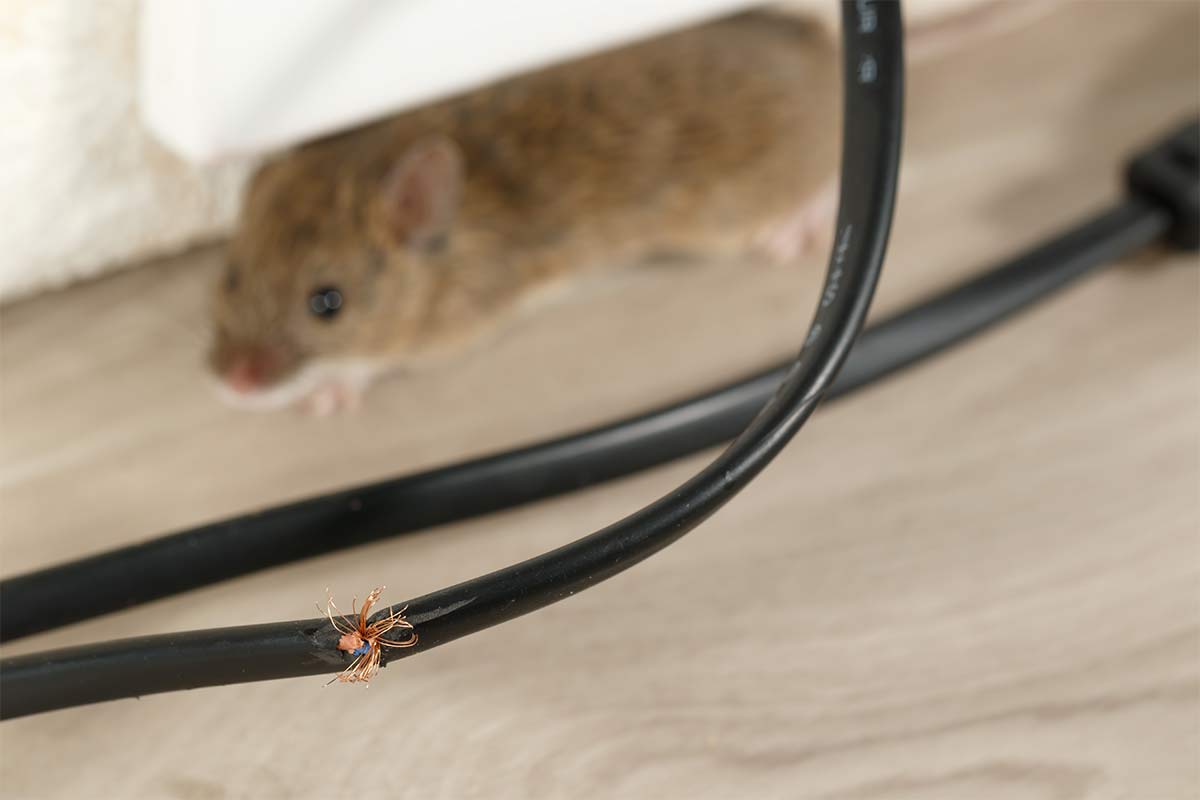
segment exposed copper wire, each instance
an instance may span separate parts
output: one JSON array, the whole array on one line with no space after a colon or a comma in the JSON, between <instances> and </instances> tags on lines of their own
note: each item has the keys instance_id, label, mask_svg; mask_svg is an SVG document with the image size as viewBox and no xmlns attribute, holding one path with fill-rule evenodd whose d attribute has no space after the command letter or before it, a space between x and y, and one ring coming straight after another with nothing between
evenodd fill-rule
<instances>
[{"instance_id":1,"label":"exposed copper wire","mask_svg":"<svg viewBox=\"0 0 1200 800\"><path fill-rule=\"evenodd\" d=\"M381 651L383 647L406 648L415 645L418 639L414 626L403 617L406 607L402 608L372 622L368 622L371 608L375 605L385 587L378 587L367 596L361 610L356 609L357 599L352 600L352 614L348 617L338 610L328 590L325 614L331 624L341 635L336 649L358 656L349 666L329 682L366 683L379 672L381 665ZM411 635L400 641L382 637L395 629L409 631Z\"/></svg>"}]
</instances>

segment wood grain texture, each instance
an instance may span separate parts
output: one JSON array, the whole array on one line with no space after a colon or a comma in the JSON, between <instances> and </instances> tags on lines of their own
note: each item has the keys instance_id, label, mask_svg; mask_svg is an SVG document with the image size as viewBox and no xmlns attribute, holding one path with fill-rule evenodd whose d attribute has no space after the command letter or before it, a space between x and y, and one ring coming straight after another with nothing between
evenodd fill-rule
<instances>
[{"instance_id":1,"label":"wood grain texture","mask_svg":"<svg viewBox=\"0 0 1200 800\"><path fill-rule=\"evenodd\" d=\"M12 798L790 798L1192 798L1200 794L1200 289L1194 257L1152 258L1111 270L984 338L819 413L794 446L735 502L691 536L630 572L558 606L387 669L371 687L322 687L319 678L195 691L57 712L0 725L0 787ZM792 349L810 308L816 280L773 268L642 271L545 313L461 364L382 385L359 416L323 420L229 412L212 399L199 364L205 334L202 286L218 267L216 253L203 252L2 310L0 553L4 575L195 523L573 428L712 384ZM1117 195L1116 160L1198 105L1200 8L1195 3L1068 3L1035 27L913 69L901 206L878 309L893 309L1052 232ZM343 596L387 582L391 599L415 595L546 549L607 522L694 472L706 455L574 496L294 565L18 643L7 653L150 632L309 616L327 585Z\"/></svg>"}]
</instances>

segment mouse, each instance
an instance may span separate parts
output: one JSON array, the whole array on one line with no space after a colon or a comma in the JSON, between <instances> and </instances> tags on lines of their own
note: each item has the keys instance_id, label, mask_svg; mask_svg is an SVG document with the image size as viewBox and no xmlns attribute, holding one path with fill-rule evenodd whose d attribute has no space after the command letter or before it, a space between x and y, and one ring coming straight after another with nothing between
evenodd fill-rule
<instances>
[{"instance_id":1,"label":"mouse","mask_svg":"<svg viewBox=\"0 0 1200 800\"><path fill-rule=\"evenodd\" d=\"M212 304L213 341L208 360L222 397L236 406L257 410L295 406L319 416L357 407L365 390L381 375L453 356L484 341L540 299L570 287L584 276L665 256L793 263L827 252L832 240L840 149L840 55L831 30L797 14L759 9L545 68L296 147L267 161L250 179Z\"/></svg>"},{"instance_id":2,"label":"mouse","mask_svg":"<svg viewBox=\"0 0 1200 800\"><path fill-rule=\"evenodd\" d=\"M212 304L213 344L208 359L224 398L241 407L267 409L298 405L317 415L355 407L366 389L381 374L453 355L492 334L531 302L588 273L662 256L759 252L776 260L791 260L832 232L832 179L839 151L839 81L836 47L821 28L779 14L747 13L553 66L300 146L265 163L250 179Z\"/></svg>"}]
</instances>

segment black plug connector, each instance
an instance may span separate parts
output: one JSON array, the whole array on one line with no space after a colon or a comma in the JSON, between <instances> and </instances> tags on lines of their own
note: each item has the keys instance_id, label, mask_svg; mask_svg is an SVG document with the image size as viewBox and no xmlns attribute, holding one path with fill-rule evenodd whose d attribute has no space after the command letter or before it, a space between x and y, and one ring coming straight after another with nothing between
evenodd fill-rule
<instances>
[{"instance_id":1,"label":"black plug connector","mask_svg":"<svg viewBox=\"0 0 1200 800\"><path fill-rule=\"evenodd\" d=\"M1172 215L1172 225L1166 237L1176 246L1192 251L1200 250L1200 120L1193 120L1138 155L1129 164L1126 171L1126 181L1131 192L1162 207Z\"/></svg>"}]
</instances>

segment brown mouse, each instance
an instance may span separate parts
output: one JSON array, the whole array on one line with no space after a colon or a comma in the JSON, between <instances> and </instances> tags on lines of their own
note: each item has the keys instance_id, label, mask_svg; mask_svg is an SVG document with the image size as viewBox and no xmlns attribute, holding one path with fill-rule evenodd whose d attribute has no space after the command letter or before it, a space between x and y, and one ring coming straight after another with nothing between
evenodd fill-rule
<instances>
[{"instance_id":1,"label":"brown mouse","mask_svg":"<svg viewBox=\"0 0 1200 800\"><path fill-rule=\"evenodd\" d=\"M633 263L663 252L711 255L757 250L788 261L816 245L828 249L839 151L840 72L836 47L827 29L796 17L758 12L741 15L539 71L298 148L267 163L252 179L214 304L215 343L209 360L228 397L250 407L278 407L299 401L318 414L355 404L361 391L381 372L455 351L478 340L546 289L590 271Z\"/></svg>"},{"instance_id":2,"label":"brown mouse","mask_svg":"<svg viewBox=\"0 0 1200 800\"><path fill-rule=\"evenodd\" d=\"M839 79L833 45L819 29L790 18L747 14L553 67L301 147L266 164L252 179L214 304L215 340L210 362L227 391L245 406L274 407L305 399L317 413L351 404L379 372L461 348L496 327L539 290L587 271L634 262L661 253L733 253L759 243L782 258L795 255L814 228L813 200L828 186L837 163Z\"/></svg>"}]
</instances>

